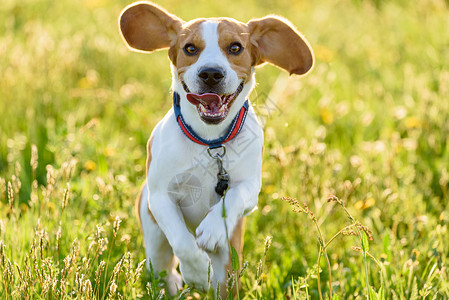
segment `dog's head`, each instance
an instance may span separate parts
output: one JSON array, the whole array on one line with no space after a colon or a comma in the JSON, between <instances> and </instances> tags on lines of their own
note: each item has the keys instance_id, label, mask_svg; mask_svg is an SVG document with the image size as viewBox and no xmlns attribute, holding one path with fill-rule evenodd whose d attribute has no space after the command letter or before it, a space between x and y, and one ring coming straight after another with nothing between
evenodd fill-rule
<instances>
[{"instance_id":1,"label":"dog's head","mask_svg":"<svg viewBox=\"0 0 449 300\"><path fill-rule=\"evenodd\" d=\"M254 67L266 62L271 63L293 74L306 74L313 66L313 56L310 46L302 35L285 19L275 16L269 16L259 19L253 19L245 24L230 18L219 18L197 19L186 22L150 2L137 2L124 9L120 17L120 30L127 44L134 50L146 52L167 48L172 65L173 77L173 89L181 95L181 100L187 104L186 110L194 114L207 124L219 124L229 115L233 116L238 112L254 85Z\"/></svg>"}]
</instances>

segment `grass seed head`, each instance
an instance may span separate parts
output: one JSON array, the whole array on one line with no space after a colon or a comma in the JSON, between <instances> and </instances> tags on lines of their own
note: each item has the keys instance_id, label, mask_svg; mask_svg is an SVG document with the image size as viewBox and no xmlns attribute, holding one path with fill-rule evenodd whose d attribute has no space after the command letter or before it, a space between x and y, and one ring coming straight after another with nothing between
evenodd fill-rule
<instances>
[{"instance_id":1,"label":"grass seed head","mask_svg":"<svg viewBox=\"0 0 449 300\"><path fill-rule=\"evenodd\" d=\"M116 216L116 217L113 223L113 237L115 238L119 229L121 221L119 216Z\"/></svg>"},{"instance_id":2,"label":"grass seed head","mask_svg":"<svg viewBox=\"0 0 449 300\"><path fill-rule=\"evenodd\" d=\"M113 299L116 293L117 288L117 284L115 283L115 279L113 279L111 284L110 287L110 291L108 297L109 299Z\"/></svg>"},{"instance_id":3,"label":"grass seed head","mask_svg":"<svg viewBox=\"0 0 449 300\"><path fill-rule=\"evenodd\" d=\"M305 213L304 209L303 208L299 202L296 198L292 198L287 196L283 197L280 199L287 202L291 205L292 210L297 213Z\"/></svg>"},{"instance_id":4,"label":"grass seed head","mask_svg":"<svg viewBox=\"0 0 449 300\"><path fill-rule=\"evenodd\" d=\"M90 268L89 269L90 263L90 259L87 257L83 257L82 262L82 269L85 270L86 274Z\"/></svg>"},{"instance_id":5,"label":"grass seed head","mask_svg":"<svg viewBox=\"0 0 449 300\"><path fill-rule=\"evenodd\" d=\"M267 236L265 239L264 244L264 257L266 257L268 250L272 243L272 238L271 236Z\"/></svg>"},{"instance_id":6,"label":"grass seed head","mask_svg":"<svg viewBox=\"0 0 449 300\"><path fill-rule=\"evenodd\" d=\"M56 250L59 250L60 245L60 241L62 234L61 224L60 226L59 224L58 231L56 233Z\"/></svg>"},{"instance_id":7,"label":"grass seed head","mask_svg":"<svg viewBox=\"0 0 449 300\"><path fill-rule=\"evenodd\" d=\"M72 258L74 260L75 262L78 257L80 249L80 245L79 241L75 238L73 242L72 243L72 248L71 250Z\"/></svg>"},{"instance_id":8,"label":"grass seed head","mask_svg":"<svg viewBox=\"0 0 449 300\"><path fill-rule=\"evenodd\" d=\"M104 230L102 226L98 224L96 226L95 238L98 243L100 239L101 238L101 234Z\"/></svg>"},{"instance_id":9,"label":"grass seed head","mask_svg":"<svg viewBox=\"0 0 449 300\"><path fill-rule=\"evenodd\" d=\"M46 166L47 174L46 176L47 180L47 188L51 187L51 190L53 190L53 186L55 185L56 181L56 177L54 168L52 165L48 165Z\"/></svg>"},{"instance_id":10,"label":"grass seed head","mask_svg":"<svg viewBox=\"0 0 449 300\"><path fill-rule=\"evenodd\" d=\"M65 298L65 297L67 294L67 281L65 279L61 279L60 282L59 291L58 293L60 298L66 299Z\"/></svg>"},{"instance_id":11,"label":"grass seed head","mask_svg":"<svg viewBox=\"0 0 449 300\"><path fill-rule=\"evenodd\" d=\"M328 203L331 202L335 202L342 206L344 206L344 205L343 201L336 196L334 195L332 195L328 197L327 201Z\"/></svg>"},{"instance_id":12,"label":"grass seed head","mask_svg":"<svg viewBox=\"0 0 449 300\"><path fill-rule=\"evenodd\" d=\"M146 286L147 294L151 297L149 298L153 298L153 296L154 292L152 287L150 283L151 282L147 282Z\"/></svg>"},{"instance_id":13,"label":"grass seed head","mask_svg":"<svg viewBox=\"0 0 449 300\"><path fill-rule=\"evenodd\" d=\"M247 261L245 262L244 262L241 269L239 273L239 278L241 278L244 274L249 265L249 262Z\"/></svg>"},{"instance_id":14,"label":"grass seed head","mask_svg":"<svg viewBox=\"0 0 449 300\"><path fill-rule=\"evenodd\" d=\"M97 241L93 240L92 240L88 247L88 253L90 253L93 248L97 245Z\"/></svg>"},{"instance_id":15,"label":"grass seed head","mask_svg":"<svg viewBox=\"0 0 449 300\"><path fill-rule=\"evenodd\" d=\"M97 251L98 255L101 255L107 248L108 243L108 239L106 238L101 238L98 240L97 247Z\"/></svg>"},{"instance_id":16,"label":"grass seed head","mask_svg":"<svg viewBox=\"0 0 449 300\"><path fill-rule=\"evenodd\" d=\"M165 296L165 289L161 289L159 293L157 298L156 299L156 300L160 300L164 298Z\"/></svg>"},{"instance_id":17,"label":"grass seed head","mask_svg":"<svg viewBox=\"0 0 449 300\"><path fill-rule=\"evenodd\" d=\"M52 277L51 282L51 291L53 296L55 296L56 296L57 292L58 278L56 277ZM51 297L53 298L55 297Z\"/></svg>"},{"instance_id":18,"label":"grass seed head","mask_svg":"<svg viewBox=\"0 0 449 300\"><path fill-rule=\"evenodd\" d=\"M105 268L106 264L106 263L103 259L98 266L95 272L95 282L96 290L100 283L101 276Z\"/></svg>"},{"instance_id":19,"label":"grass seed head","mask_svg":"<svg viewBox=\"0 0 449 300\"><path fill-rule=\"evenodd\" d=\"M362 223L357 222L355 225L359 230L365 232L369 240L373 240L373 234L369 227L366 226L361 224Z\"/></svg>"},{"instance_id":20,"label":"grass seed head","mask_svg":"<svg viewBox=\"0 0 449 300\"><path fill-rule=\"evenodd\" d=\"M33 173L35 172L38 166L38 150L36 146L37 145L32 144L31 147L31 155L30 164Z\"/></svg>"},{"instance_id":21,"label":"grass seed head","mask_svg":"<svg viewBox=\"0 0 449 300\"><path fill-rule=\"evenodd\" d=\"M32 206L38 202L38 181L33 179L31 192L30 196L30 200L29 205Z\"/></svg>"},{"instance_id":22,"label":"grass seed head","mask_svg":"<svg viewBox=\"0 0 449 300\"><path fill-rule=\"evenodd\" d=\"M44 278L43 274L43 270L41 270L39 263L39 261L37 257L37 255L34 251L33 256L33 265L35 272L36 277L42 286Z\"/></svg>"},{"instance_id":23,"label":"grass seed head","mask_svg":"<svg viewBox=\"0 0 449 300\"><path fill-rule=\"evenodd\" d=\"M113 273L113 277L114 277L121 271L123 264L125 256L114 266Z\"/></svg>"},{"instance_id":24,"label":"grass seed head","mask_svg":"<svg viewBox=\"0 0 449 300\"><path fill-rule=\"evenodd\" d=\"M69 253L63 260L64 265L63 269L61 273L63 278L69 274L72 269L72 264L73 262L72 257Z\"/></svg>"},{"instance_id":25,"label":"grass seed head","mask_svg":"<svg viewBox=\"0 0 449 300\"><path fill-rule=\"evenodd\" d=\"M22 184L21 183L19 176L15 175L12 175L12 186L15 194L19 194L21 187Z\"/></svg>"},{"instance_id":26,"label":"grass seed head","mask_svg":"<svg viewBox=\"0 0 449 300\"><path fill-rule=\"evenodd\" d=\"M136 283L140 277L144 266L145 266L146 259L145 259L141 261L138 265L135 272L135 276L133 282L134 283Z\"/></svg>"},{"instance_id":27,"label":"grass seed head","mask_svg":"<svg viewBox=\"0 0 449 300\"><path fill-rule=\"evenodd\" d=\"M344 236L355 236L357 235L355 231L352 228L348 227L346 228L345 228L341 230L341 234Z\"/></svg>"},{"instance_id":28,"label":"grass seed head","mask_svg":"<svg viewBox=\"0 0 449 300\"><path fill-rule=\"evenodd\" d=\"M303 202L303 207L304 213L306 213L315 223L317 220L317 219L313 212L310 210L306 202Z\"/></svg>"},{"instance_id":29,"label":"grass seed head","mask_svg":"<svg viewBox=\"0 0 449 300\"><path fill-rule=\"evenodd\" d=\"M126 252L124 258L124 262L123 267L125 271L125 286L127 286L130 278L133 274L131 267L132 265L132 261L131 254L130 252Z\"/></svg>"},{"instance_id":30,"label":"grass seed head","mask_svg":"<svg viewBox=\"0 0 449 300\"><path fill-rule=\"evenodd\" d=\"M62 201L62 209L64 212L64 210L68 203L70 196L71 191L70 187L70 183L67 183L67 185L65 189L64 189Z\"/></svg>"},{"instance_id":31,"label":"grass seed head","mask_svg":"<svg viewBox=\"0 0 449 300\"><path fill-rule=\"evenodd\" d=\"M235 274L228 271L227 274L227 279L226 284L227 294L231 293L232 290L234 286L235 280L234 278Z\"/></svg>"},{"instance_id":32,"label":"grass seed head","mask_svg":"<svg viewBox=\"0 0 449 300\"><path fill-rule=\"evenodd\" d=\"M306 203L307 202L303 202L302 206L297 199L286 196L287 197L282 197L281 199L287 202L291 205L293 211L297 213L304 213L308 215L313 221L316 221L316 218L313 212L311 211Z\"/></svg>"},{"instance_id":33,"label":"grass seed head","mask_svg":"<svg viewBox=\"0 0 449 300\"><path fill-rule=\"evenodd\" d=\"M8 202L10 210L11 213L13 209L14 194L14 191L12 185L10 181L8 181Z\"/></svg>"},{"instance_id":34,"label":"grass seed head","mask_svg":"<svg viewBox=\"0 0 449 300\"><path fill-rule=\"evenodd\" d=\"M47 295L48 295L49 289L50 291L51 283L51 278L50 276L46 276L46 277L43 283L42 290L42 294Z\"/></svg>"},{"instance_id":35,"label":"grass seed head","mask_svg":"<svg viewBox=\"0 0 449 300\"><path fill-rule=\"evenodd\" d=\"M69 160L64 162L61 166L61 170L62 178L65 180L69 180L71 179L75 169L77 162L77 160L73 158L72 158Z\"/></svg>"},{"instance_id":36,"label":"grass seed head","mask_svg":"<svg viewBox=\"0 0 449 300\"><path fill-rule=\"evenodd\" d=\"M15 175L18 177L20 177L21 171L21 166L19 162L17 160L15 163Z\"/></svg>"},{"instance_id":37,"label":"grass seed head","mask_svg":"<svg viewBox=\"0 0 449 300\"><path fill-rule=\"evenodd\" d=\"M86 299L92 298L93 294L93 291L91 281L88 279L87 278L84 282L82 290L84 295L88 298Z\"/></svg>"},{"instance_id":38,"label":"grass seed head","mask_svg":"<svg viewBox=\"0 0 449 300\"><path fill-rule=\"evenodd\" d=\"M263 267L263 263L262 259L260 259L257 266L256 271L256 284L258 285L262 281Z\"/></svg>"}]
</instances>

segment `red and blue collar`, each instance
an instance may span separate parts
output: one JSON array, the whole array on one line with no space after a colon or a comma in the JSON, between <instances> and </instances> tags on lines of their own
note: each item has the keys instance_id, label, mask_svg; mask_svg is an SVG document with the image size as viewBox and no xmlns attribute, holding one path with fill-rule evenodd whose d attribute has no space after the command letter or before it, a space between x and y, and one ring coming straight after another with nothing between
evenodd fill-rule
<instances>
[{"instance_id":1,"label":"red and blue collar","mask_svg":"<svg viewBox=\"0 0 449 300\"><path fill-rule=\"evenodd\" d=\"M242 107L239 112L234 118L232 122L225 135L216 139L212 140L207 140L202 138L185 122L183 117L181 113L180 101L180 97L178 93L174 92L173 94L174 110L177 122L180 128L184 135L194 142L201 145L207 146L212 149L217 148L236 137L239 133L243 127L245 121L249 106L248 100L245 101Z\"/></svg>"}]
</instances>

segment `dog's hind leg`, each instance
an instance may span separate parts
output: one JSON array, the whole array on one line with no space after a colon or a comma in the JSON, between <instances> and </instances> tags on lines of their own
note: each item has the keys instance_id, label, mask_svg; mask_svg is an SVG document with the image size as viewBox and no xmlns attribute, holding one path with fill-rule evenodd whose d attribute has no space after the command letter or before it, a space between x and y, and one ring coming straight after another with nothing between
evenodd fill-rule
<instances>
[{"instance_id":1,"label":"dog's hind leg","mask_svg":"<svg viewBox=\"0 0 449 300\"><path fill-rule=\"evenodd\" d=\"M153 269L154 276L157 276L162 270L166 270L167 272L166 282L168 287L168 293L171 295L176 295L177 291L183 287L181 275L177 272L176 268L178 264L178 259L174 255L171 247L162 231L159 227L154 218L149 207L149 200L148 202L149 192L146 183L144 183L141 189L136 205L142 231L144 238L144 242L147 268L150 270L150 262Z\"/></svg>"}]
</instances>

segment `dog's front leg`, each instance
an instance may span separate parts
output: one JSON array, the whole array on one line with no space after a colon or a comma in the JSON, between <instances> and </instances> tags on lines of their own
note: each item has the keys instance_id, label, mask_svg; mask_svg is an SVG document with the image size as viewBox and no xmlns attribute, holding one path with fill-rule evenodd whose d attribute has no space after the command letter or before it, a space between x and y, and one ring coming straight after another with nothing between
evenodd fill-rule
<instances>
[{"instance_id":1,"label":"dog's front leg","mask_svg":"<svg viewBox=\"0 0 449 300\"><path fill-rule=\"evenodd\" d=\"M159 226L165 235L175 254L179 258L180 269L184 282L197 288L204 290L209 290L209 275L212 277L212 267L209 272L210 260L207 254L201 249L198 246L193 235L188 231L180 208L173 202L169 198L166 193L157 193L149 195L150 204L153 215Z\"/></svg>"},{"instance_id":2,"label":"dog's front leg","mask_svg":"<svg viewBox=\"0 0 449 300\"><path fill-rule=\"evenodd\" d=\"M196 242L200 248L213 252L222 249L227 249L227 242L230 238L238 222L244 215L252 210L257 204L258 195L260 188L260 179L246 180L239 183L229 189L224 199L222 198L217 204L212 207L207 215L196 229Z\"/></svg>"}]
</instances>

